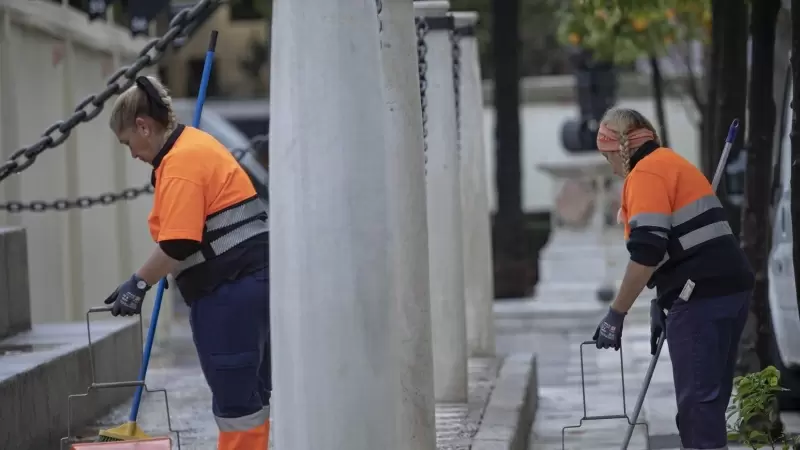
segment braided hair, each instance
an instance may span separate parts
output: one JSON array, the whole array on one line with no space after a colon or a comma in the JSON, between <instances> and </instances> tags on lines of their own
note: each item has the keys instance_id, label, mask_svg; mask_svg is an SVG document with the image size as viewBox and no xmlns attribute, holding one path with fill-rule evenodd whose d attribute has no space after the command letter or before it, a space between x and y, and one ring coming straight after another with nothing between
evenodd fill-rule
<instances>
[{"instance_id":1,"label":"braided hair","mask_svg":"<svg viewBox=\"0 0 800 450\"><path fill-rule=\"evenodd\" d=\"M617 131L620 143L619 154L623 164L624 175L626 176L630 173L631 167L630 161L637 148L631 149L629 145L628 132L635 129L645 128L653 133L655 142L660 146L661 142L655 129L651 122L645 118L642 114L635 110L627 108L612 108L605 113L601 121L604 124Z\"/></svg>"},{"instance_id":2,"label":"braided hair","mask_svg":"<svg viewBox=\"0 0 800 450\"><path fill-rule=\"evenodd\" d=\"M136 118L146 116L152 118L164 128L166 136L177 127L178 121L172 106L172 100L167 90L158 79L152 76L142 76L137 79L135 84L119 95L112 107L109 119L109 125L112 130L117 133L134 126Z\"/></svg>"}]
</instances>

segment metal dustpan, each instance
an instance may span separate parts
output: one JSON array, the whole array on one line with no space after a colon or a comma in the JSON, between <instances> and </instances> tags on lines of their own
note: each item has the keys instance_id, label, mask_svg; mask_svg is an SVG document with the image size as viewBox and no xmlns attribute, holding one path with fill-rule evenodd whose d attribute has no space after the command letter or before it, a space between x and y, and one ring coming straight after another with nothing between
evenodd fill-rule
<instances>
[{"instance_id":1,"label":"metal dustpan","mask_svg":"<svg viewBox=\"0 0 800 450\"><path fill-rule=\"evenodd\" d=\"M94 307L86 312L86 327L88 343L89 359L91 374L91 383L86 392L82 394L73 394L68 396L67 415L67 436L60 440L60 450L85 449L139 449L143 450L150 449L163 449L165 439L169 441L171 446L172 439L168 437L155 437L151 439L136 441L105 442L101 444L88 444L86 440L78 438L73 435L72 413L74 399L86 399L96 391L106 389L129 388L142 387L146 393L159 393L163 394L166 413L167 426L169 435L174 435L178 450L181 450L180 432L172 427L169 403L166 389L151 389L142 381L97 382L90 322L90 315L94 313L105 313L111 311L111 306ZM142 318L139 314L139 348L143 349L142 335L144 330Z\"/></svg>"},{"instance_id":2,"label":"metal dustpan","mask_svg":"<svg viewBox=\"0 0 800 450\"><path fill-rule=\"evenodd\" d=\"M631 419L627 411L626 391L625 382L623 351L621 347L619 351L620 361L620 369L622 393L622 410L621 414L602 415L588 415L586 397L586 386L584 360L584 346L589 345L595 345L596 341L585 341L580 344L580 360L581 382L583 411L583 415L577 425L569 425L562 428L562 450L566 450L566 436L567 430L581 428L585 422L589 421L610 420L625 420L630 427L640 425L644 427L649 436L648 426L646 422L639 422ZM646 444L646 450L650 450L649 438ZM637 402L637 410L642 407ZM623 444L623 448L627 448L627 444ZM638 418L638 413L634 415Z\"/></svg>"}]
</instances>

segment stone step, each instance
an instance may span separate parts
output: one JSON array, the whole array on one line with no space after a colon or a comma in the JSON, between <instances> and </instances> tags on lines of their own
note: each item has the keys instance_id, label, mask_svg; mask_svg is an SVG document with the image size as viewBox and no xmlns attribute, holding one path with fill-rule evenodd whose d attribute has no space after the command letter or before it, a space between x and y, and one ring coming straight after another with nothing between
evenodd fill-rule
<instances>
[{"instance_id":1,"label":"stone step","mask_svg":"<svg viewBox=\"0 0 800 450\"><path fill-rule=\"evenodd\" d=\"M31 329L30 296L27 256L26 234L24 228L14 227L0 228L0 339L16 333Z\"/></svg>"},{"instance_id":2,"label":"stone step","mask_svg":"<svg viewBox=\"0 0 800 450\"><path fill-rule=\"evenodd\" d=\"M67 435L68 396L72 394L85 394L92 382L86 324L36 324L30 330L0 341L0 421L0 449L34 450L59 448L59 440ZM118 320L92 321L92 336L97 382L127 381L136 380L141 359L139 325L137 320ZM93 391L87 398L77 398L72 403L72 421L73 431L90 423L109 409L132 395L133 388L117 388Z\"/></svg>"},{"instance_id":3,"label":"stone step","mask_svg":"<svg viewBox=\"0 0 800 450\"><path fill-rule=\"evenodd\" d=\"M93 320L91 324L94 364L97 378L93 378L90 360L90 350L86 323L31 325L29 280L28 271L26 234L24 228L0 228L0 449L31 450L59 448L60 439L68 434L67 426L70 410L73 431L91 422L115 405L130 397L134 389L124 388L96 390L81 398L77 398L69 409L68 397L72 394L86 394L92 382L131 381L136 379L141 358L141 334L138 320ZM60 299L49 299L54 303Z\"/></svg>"}]
</instances>

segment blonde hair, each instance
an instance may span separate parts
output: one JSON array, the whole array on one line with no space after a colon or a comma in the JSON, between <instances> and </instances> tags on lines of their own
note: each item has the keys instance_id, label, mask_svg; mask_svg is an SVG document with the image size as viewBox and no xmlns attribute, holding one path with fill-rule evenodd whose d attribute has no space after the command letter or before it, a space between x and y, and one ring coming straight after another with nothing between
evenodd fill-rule
<instances>
[{"instance_id":1,"label":"blonde hair","mask_svg":"<svg viewBox=\"0 0 800 450\"><path fill-rule=\"evenodd\" d=\"M150 97L145 90L136 83L120 94L115 101L110 113L109 124L110 128L116 133L135 126L135 119L139 117L150 117L164 127L167 134L173 131L177 125L177 118L172 105L172 100L167 90L158 79L152 76L145 77L154 88L167 111L166 118L152 117L154 106Z\"/></svg>"},{"instance_id":2,"label":"blonde hair","mask_svg":"<svg viewBox=\"0 0 800 450\"><path fill-rule=\"evenodd\" d=\"M616 130L619 135L620 149L619 154L622 160L625 177L631 171L630 161L633 151L629 147L628 132L634 130L643 128L653 132L654 140L660 147L661 143L658 134L651 122L640 113L635 110L627 108L612 108L605 113L600 123Z\"/></svg>"}]
</instances>

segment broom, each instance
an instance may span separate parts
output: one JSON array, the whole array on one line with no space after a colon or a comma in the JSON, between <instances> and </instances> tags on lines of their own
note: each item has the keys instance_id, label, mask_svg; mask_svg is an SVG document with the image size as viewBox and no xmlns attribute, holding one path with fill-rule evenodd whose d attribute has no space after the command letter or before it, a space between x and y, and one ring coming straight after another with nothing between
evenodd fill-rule
<instances>
[{"instance_id":1,"label":"broom","mask_svg":"<svg viewBox=\"0 0 800 450\"><path fill-rule=\"evenodd\" d=\"M144 384L137 386L128 420L125 424L99 432L99 442L123 441L149 439L150 437L141 429L137 423L138 414L144 389ZM167 279L161 279L158 284L156 296L144 349L138 380L144 382L149 362L164 291ZM211 34L209 46L206 56L192 125L199 129L202 111L207 91L218 33L215 29Z\"/></svg>"}]
</instances>

